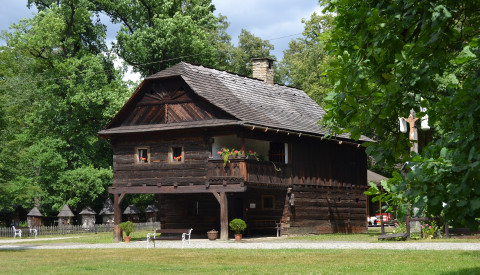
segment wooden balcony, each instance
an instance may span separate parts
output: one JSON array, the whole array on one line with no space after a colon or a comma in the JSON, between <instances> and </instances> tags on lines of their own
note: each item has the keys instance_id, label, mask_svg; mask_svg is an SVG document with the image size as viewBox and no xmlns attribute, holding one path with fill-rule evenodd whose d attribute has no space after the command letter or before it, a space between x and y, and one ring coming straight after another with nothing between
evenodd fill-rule
<instances>
[{"instance_id":1,"label":"wooden balcony","mask_svg":"<svg viewBox=\"0 0 480 275\"><path fill-rule=\"evenodd\" d=\"M291 166L284 164L280 164L267 161L258 161L253 159L239 158L233 158L225 167L223 160L210 159L208 163L208 171L207 176L209 184L216 185L220 184L241 183L247 185L252 185L270 187L287 187L291 185Z\"/></svg>"}]
</instances>

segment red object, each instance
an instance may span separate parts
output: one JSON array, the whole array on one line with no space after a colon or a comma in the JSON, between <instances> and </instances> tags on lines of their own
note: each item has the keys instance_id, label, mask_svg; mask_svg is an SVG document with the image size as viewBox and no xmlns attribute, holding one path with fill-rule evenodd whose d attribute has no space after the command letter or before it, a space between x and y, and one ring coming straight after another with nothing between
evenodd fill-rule
<instances>
[{"instance_id":1,"label":"red object","mask_svg":"<svg viewBox=\"0 0 480 275\"><path fill-rule=\"evenodd\" d=\"M380 224L380 216L383 216L383 222L387 222L391 220L391 214L389 213L383 213L381 214L376 214L375 216L377 220L377 224Z\"/></svg>"}]
</instances>

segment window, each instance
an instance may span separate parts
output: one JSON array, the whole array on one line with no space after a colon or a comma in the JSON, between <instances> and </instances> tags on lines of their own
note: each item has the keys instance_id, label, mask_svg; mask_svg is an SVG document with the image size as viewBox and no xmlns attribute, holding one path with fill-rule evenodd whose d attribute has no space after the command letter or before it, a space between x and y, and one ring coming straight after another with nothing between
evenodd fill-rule
<instances>
[{"instance_id":1,"label":"window","mask_svg":"<svg viewBox=\"0 0 480 275\"><path fill-rule=\"evenodd\" d=\"M265 210L274 209L275 205L274 204L274 196L272 195L262 195L262 209Z\"/></svg>"},{"instance_id":2,"label":"window","mask_svg":"<svg viewBox=\"0 0 480 275\"><path fill-rule=\"evenodd\" d=\"M149 147L136 147L135 150L135 163L138 164L149 164L150 162L150 156Z\"/></svg>"},{"instance_id":3,"label":"window","mask_svg":"<svg viewBox=\"0 0 480 275\"><path fill-rule=\"evenodd\" d=\"M172 147L170 148L169 157L169 162L174 163L183 163L184 161L184 156L183 147Z\"/></svg>"},{"instance_id":4,"label":"window","mask_svg":"<svg viewBox=\"0 0 480 275\"><path fill-rule=\"evenodd\" d=\"M285 145L284 143L274 142L270 142L269 159L270 161L280 163L285 163Z\"/></svg>"}]
</instances>

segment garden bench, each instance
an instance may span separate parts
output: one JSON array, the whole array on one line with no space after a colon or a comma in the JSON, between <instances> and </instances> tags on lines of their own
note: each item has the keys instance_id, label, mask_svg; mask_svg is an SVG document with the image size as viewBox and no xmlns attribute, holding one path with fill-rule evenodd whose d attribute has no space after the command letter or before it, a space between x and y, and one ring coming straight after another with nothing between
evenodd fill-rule
<instances>
[{"instance_id":1,"label":"garden bench","mask_svg":"<svg viewBox=\"0 0 480 275\"><path fill-rule=\"evenodd\" d=\"M168 239L181 239L179 238L181 235L182 243L182 249L187 241L190 245L190 241L191 233L193 229L189 228L191 229L157 229L152 233L148 233L147 236L147 249L149 246L150 242L154 242L153 243L155 249L155 240ZM162 238L161 234L169 234L169 236L163 236ZM156 235L159 234L158 236Z\"/></svg>"},{"instance_id":2,"label":"garden bench","mask_svg":"<svg viewBox=\"0 0 480 275\"><path fill-rule=\"evenodd\" d=\"M378 239L378 240L382 240L398 238L406 239L408 235L407 233L399 233L395 234L384 234L379 236Z\"/></svg>"},{"instance_id":3,"label":"garden bench","mask_svg":"<svg viewBox=\"0 0 480 275\"><path fill-rule=\"evenodd\" d=\"M16 229L15 226L12 226L12 229L14 233L14 239L17 235L18 236L21 238L22 234L22 230L20 229Z\"/></svg>"}]
</instances>

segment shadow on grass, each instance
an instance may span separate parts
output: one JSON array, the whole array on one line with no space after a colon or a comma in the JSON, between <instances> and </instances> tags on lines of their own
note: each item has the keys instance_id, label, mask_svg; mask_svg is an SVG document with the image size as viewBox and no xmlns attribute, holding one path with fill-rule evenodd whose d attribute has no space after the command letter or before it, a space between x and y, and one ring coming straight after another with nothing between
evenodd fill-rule
<instances>
[{"instance_id":1,"label":"shadow on grass","mask_svg":"<svg viewBox=\"0 0 480 275\"><path fill-rule=\"evenodd\" d=\"M466 268L454 271L448 272L443 272L439 274L442 274L446 275L455 274L462 274L460 275L469 274L480 274L480 267L476 267L472 268Z\"/></svg>"}]
</instances>

